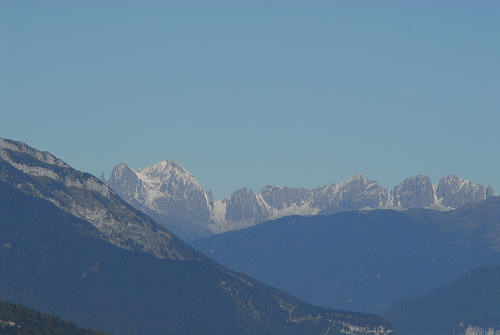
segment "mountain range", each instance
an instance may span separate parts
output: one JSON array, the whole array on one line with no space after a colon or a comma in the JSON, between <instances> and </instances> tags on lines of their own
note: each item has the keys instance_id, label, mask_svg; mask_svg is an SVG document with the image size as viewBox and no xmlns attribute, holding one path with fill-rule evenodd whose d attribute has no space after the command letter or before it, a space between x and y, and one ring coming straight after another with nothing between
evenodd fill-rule
<instances>
[{"instance_id":1,"label":"mountain range","mask_svg":"<svg viewBox=\"0 0 500 335\"><path fill-rule=\"evenodd\" d=\"M242 230L226 232L193 242L192 245L229 268L246 273L268 284L283 290L311 303L334 308L353 310L382 314L391 306L409 297L423 294L437 288L451 284L461 274L478 267L500 264L500 197L492 197L487 200L467 205L455 210L443 212L428 209L355 211L313 216L290 216L262 223ZM407 334L398 329L395 322L396 331L401 335Z\"/></svg>"},{"instance_id":2,"label":"mountain range","mask_svg":"<svg viewBox=\"0 0 500 335\"><path fill-rule=\"evenodd\" d=\"M390 334L394 332L390 323L382 317L368 314L328 309L307 304L285 293L261 283L243 274L228 270L187 245L165 228L121 199L110 187L91 175L74 169L48 152L41 152L21 142L0 139L0 287L0 299L24 305L68 320L80 327L88 327L112 334L270 334L330 334L375 335Z\"/></svg>"},{"instance_id":3,"label":"mountain range","mask_svg":"<svg viewBox=\"0 0 500 335\"><path fill-rule=\"evenodd\" d=\"M265 221L291 215L330 214L345 211L363 209L400 209L427 208L445 211L461 207L466 204L481 201L496 194L491 186L486 187L454 175L446 175L436 184L432 184L430 177L421 175L405 179L390 192L378 183L359 174L342 183L325 185L315 189L283 187L267 185L257 194L246 188L239 189L223 200L214 200L212 193L204 190L195 177L175 161L162 161L142 169L134 169L123 163L114 167L107 184L132 206L146 213L184 239L188 241L218 233L245 228Z\"/></svg>"}]
</instances>

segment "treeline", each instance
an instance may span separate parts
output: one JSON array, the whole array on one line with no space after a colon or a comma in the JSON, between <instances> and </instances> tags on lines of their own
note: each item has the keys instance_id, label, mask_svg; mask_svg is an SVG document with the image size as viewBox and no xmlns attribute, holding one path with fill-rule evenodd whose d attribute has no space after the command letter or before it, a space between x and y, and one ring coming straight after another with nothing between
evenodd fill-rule
<instances>
[{"instance_id":1,"label":"treeline","mask_svg":"<svg viewBox=\"0 0 500 335\"><path fill-rule=\"evenodd\" d=\"M0 334L4 335L103 335L105 333L79 328L69 322L53 316L45 314L27 307L6 302L0 301Z\"/></svg>"}]
</instances>

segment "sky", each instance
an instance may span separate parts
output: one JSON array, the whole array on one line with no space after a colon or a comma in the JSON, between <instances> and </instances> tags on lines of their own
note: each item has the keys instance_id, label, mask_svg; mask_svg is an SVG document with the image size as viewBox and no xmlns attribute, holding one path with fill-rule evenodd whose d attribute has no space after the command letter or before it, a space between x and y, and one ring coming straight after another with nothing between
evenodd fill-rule
<instances>
[{"instance_id":1,"label":"sky","mask_svg":"<svg viewBox=\"0 0 500 335\"><path fill-rule=\"evenodd\" d=\"M177 160L219 199L244 186L257 192L266 184L310 188L343 181L360 172L390 189L411 175L426 174L436 183L444 174L455 174L500 190L500 139L500 1L258 1L49 1L4 0L0 2L0 137L18 140L50 152L77 169L108 177L114 166L123 162L138 169L162 160Z\"/></svg>"}]
</instances>

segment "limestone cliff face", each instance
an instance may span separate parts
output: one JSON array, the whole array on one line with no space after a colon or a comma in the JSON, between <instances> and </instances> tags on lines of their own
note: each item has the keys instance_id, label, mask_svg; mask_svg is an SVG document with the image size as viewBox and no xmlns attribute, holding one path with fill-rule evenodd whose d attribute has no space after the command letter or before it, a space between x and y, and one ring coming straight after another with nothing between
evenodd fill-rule
<instances>
[{"instance_id":1,"label":"limestone cliff face","mask_svg":"<svg viewBox=\"0 0 500 335\"><path fill-rule=\"evenodd\" d=\"M144 251L160 258L181 259L191 259L194 255L189 251L183 252L182 242L165 229L155 223L143 213L136 211L131 211L129 205L122 200L110 187L93 176L73 169L65 163L47 152L42 152L32 148L23 143L8 140L0 139L0 163L2 167L0 174L0 180L14 185L18 190L49 201L64 211L90 223L95 227L99 237L115 245L126 249ZM122 189L130 192L141 189L141 185L125 167L122 171ZM17 174L9 173L9 171L17 171Z\"/></svg>"},{"instance_id":2,"label":"limestone cliff face","mask_svg":"<svg viewBox=\"0 0 500 335\"><path fill-rule=\"evenodd\" d=\"M431 206L435 201L435 192L431 181L429 177L421 175L412 177L406 179L394 189L394 203L395 207L412 208L423 208Z\"/></svg>"},{"instance_id":3,"label":"limestone cliff face","mask_svg":"<svg viewBox=\"0 0 500 335\"><path fill-rule=\"evenodd\" d=\"M391 208L389 192L378 183L359 174L346 181L336 185L334 184L325 186L314 190L313 199L314 199L313 206L322 210L323 213L331 213L350 210L363 209Z\"/></svg>"},{"instance_id":4,"label":"limestone cliff face","mask_svg":"<svg viewBox=\"0 0 500 335\"><path fill-rule=\"evenodd\" d=\"M193 175L175 161L163 161L145 168L135 170L123 163L114 168L108 183L120 196L132 205L152 216L181 236L188 239L233 230L245 228L268 220L290 215L304 215L327 214L352 210L430 208L440 210L448 210L460 207L466 204L483 200L495 193L491 187L486 191L483 186L453 175L444 176L436 187L428 176L421 175L408 178L390 192L378 183L359 174L342 183L325 185L315 189L283 187L267 185L257 194L246 188L239 189L222 200L215 200L210 192L205 191Z\"/></svg>"},{"instance_id":5,"label":"limestone cliff face","mask_svg":"<svg viewBox=\"0 0 500 335\"><path fill-rule=\"evenodd\" d=\"M477 202L486 199L486 194L484 186L461 178L455 175L447 175L442 178L439 183L436 192L437 198L442 199L441 204L444 206L452 208L457 208L469 203Z\"/></svg>"}]
</instances>

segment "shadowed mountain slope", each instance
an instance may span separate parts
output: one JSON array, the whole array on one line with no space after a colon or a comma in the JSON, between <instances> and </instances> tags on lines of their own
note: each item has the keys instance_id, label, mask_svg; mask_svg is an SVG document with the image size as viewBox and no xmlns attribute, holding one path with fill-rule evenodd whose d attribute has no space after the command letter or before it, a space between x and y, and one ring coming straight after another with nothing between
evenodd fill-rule
<instances>
[{"instance_id":1,"label":"shadowed mountain slope","mask_svg":"<svg viewBox=\"0 0 500 335\"><path fill-rule=\"evenodd\" d=\"M91 175L76 171L48 153L38 151L19 142L0 140L0 274L0 298L32 307L71 321L79 326L102 330L114 334L305 334L387 334L392 332L392 326L385 320L377 316L358 313L335 311L309 305L241 274L229 271L183 243L168 231L123 201L107 186Z\"/></svg>"},{"instance_id":2,"label":"shadowed mountain slope","mask_svg":"<svg viewBox=\"0 0 500 335\"><path fill-rule=\"evenodd\" d=\"M451 212L441 212L429 210L416 210L402 211L382 210L340 213L328 216L286 217L238 231L228 232L195 242L195 247L232 269L243 272L310 302L328 307L382 313L391 305L407 297L416 295L453 282L457 276L472 268L500 263L500 198L493 197L487 200Z\"/></svg>"},{"instance_id":3,"label":"shadowed mountain slope","mask_svg":"<svg viewBox=\"0 0 500 335\"><path fill-rule=\"evenodd\" d=\"M437 289L423 295L407 299L391 307L386 314L392 320L400 335L417 335L421 334L436 335L464 334L468 328L470 333L475 329L478 335L480 330L485 334L494 334L495 330L500 331L500 266L481 268L469 271L461 276L451 285Z\"/></svg>"}]
</instances>

